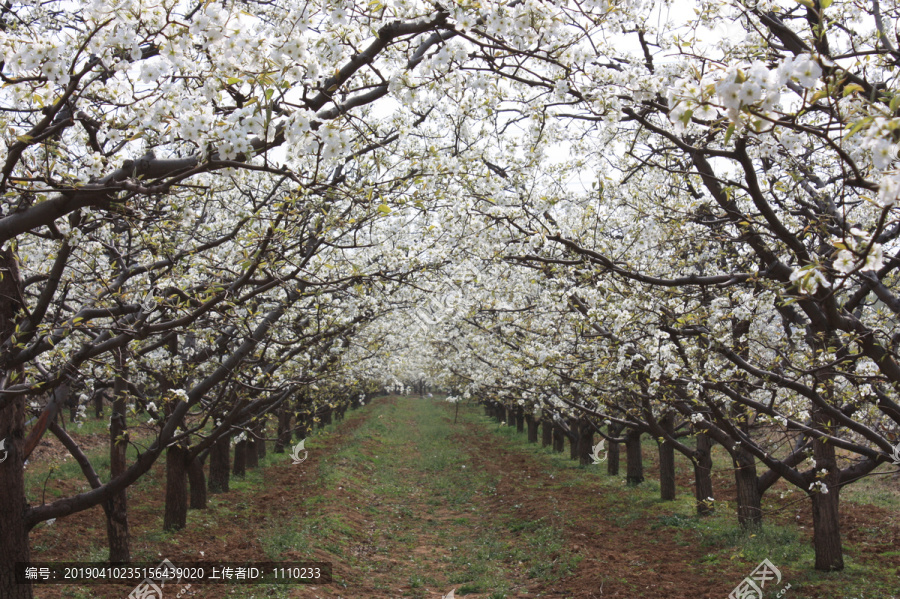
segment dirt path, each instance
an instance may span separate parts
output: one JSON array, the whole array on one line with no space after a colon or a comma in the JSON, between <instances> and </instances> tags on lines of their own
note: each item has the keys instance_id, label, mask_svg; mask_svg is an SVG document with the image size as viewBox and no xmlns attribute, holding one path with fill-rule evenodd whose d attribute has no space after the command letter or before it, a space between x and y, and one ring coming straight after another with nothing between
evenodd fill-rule
<instances>
[{"instance_id":1,"label":"dirt path","mask_svg":"<svg viewBox=\"0 0 900 599\"><path fill-rule=\"evenodd\" d=\"M747 573L745 566L699 572L686 565L702 560L704 549L683 545L671 529L652 529L653 521L631 519L628 493L615 493L599 482L592 486L581 469L558 469L505 443L504 439L468 418L454 426L446 407L421 400L397 399L378 406L378 414L358 428L354 440L328 462L336 462L335 467L324 466L323 509L350 528L331 530L319 540L331 546L328 558L335 566L336 583L326 588L303 589L297 597L439 597L453 589L459 597L637 597L682 598L725 597Z\"/></svg>"}]
</instances>

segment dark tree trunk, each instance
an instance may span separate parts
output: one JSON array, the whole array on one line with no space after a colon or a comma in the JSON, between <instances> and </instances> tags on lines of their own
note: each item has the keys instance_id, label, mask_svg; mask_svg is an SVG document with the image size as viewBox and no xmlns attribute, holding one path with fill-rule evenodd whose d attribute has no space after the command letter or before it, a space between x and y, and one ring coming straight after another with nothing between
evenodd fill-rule
<instances>
[{"instance_id":1,"label":"dark tree trunk","mask_svg":"<svg viewBox=\"0 0 900 599\"><path fill-rule=\"evenodd\" d=\"M529 413L525 418L527 425L527 438L529 443L537 443L538 437L538 424L534 417Z\"/></svg>"},{"instance_id":2,"label":"dark tree trunk","mask_svg":"<svg viewBox=\"0 0 900 599\"><path fill-rule=\"evenodd\" d=\"M818 480L825 486L823 490L812 494L812 511L814 531L815 569L821 571L841 571L844 567L839 519L839 510L840 474L837 465L834 445L813 439L813 456L816 463L816 471L826 470L827 474ZM828 417L816 409L812 418L826 431L831 432L831 428L827 424Z\"/></svg>"},{"instance_id":3,"label":"dark tree trunk","mask_svg":"<svg viewBox=\"0 0 900 599\"><path fill-rule=\"evenodd\" d=\"M485 416L489 417L492 416L493 412L492 406L489 404L485 404L484 407L484 412Z\"/></svg>"},{"instance_id":4,"label":"dark tree trunk","mask_svg":"<svg viewBox=\"0 0 900 599\"><path fill-rule=\"evenodd\" d=\"M190 503L189 507L192 509L206 509L207 505L207 487L206 478L204 472L204 464L199 456L193 459L188 465L188 476L190 487Z\"/></svg>"},{"instance_id":5,"label":"dark tree trunk","mask_svg":"<svg viewBox=\"0 0 900 599\"><path fill-rule=\"evenodd\" d=\"M230 442L231 436L226 434L215 442L210 449L210 462L208 488L209 493L214 494L228 492L229 488L230 466Z\"/></svg>"},{"instance_id":6,"label":"dark tree trunk","mask_svg":"<svg viewBox=\"0 0 900 599\"><path fill-rule=\"evenodd\" d=\"M25 504L23 453L25 434L25 396L19 396L0 412L0 439L6 439L6 459L0 466L0 597L15 599L31 599L33 587L29 584L17 585L15 581L15 562L30 562L29 536L25 524L24 512Z\"/></svg>"},{"instance_id":7,"label":"dark tree trunk","mask_svg":"<svg viewBox=\"0 0 900 599\"><path fill-rule=\"evenodd\" d=\"M761 497L758 482L756 465L754 456L740 447L733 451L732 455L735 472L737 499L738 520L742 528L746 530L754 530L760 528L762 524Z\"/></svg>"},{"instance_id":8,"label":"dark tree trunk","mask_svg":"<svg viewBox=\"0 0 900 599\"><path fill-rule=\"evenodd\" d=\"M315 418L313 412L306 415L304 422L304 426L299 429L298 434L297 441L307 438L311 434L314 429L314 422Z\"/></svg>"},{"instance_id":9,"label":"dark tree trunk","mask_svg":"<svg viewBox=\"0 0 900 599\"><path fill-rule=\"evenodd\" d=\"M814 532L815 569L821 571L838 571L844 568L839 520L839 487L829 485L829 491L826 495L820 492L812 494L812 501Z\"/></svg>"},{"instance_id":10,"label":"dark tree trunk","mask_svg":"<svg viewBox=\"0 0 900 599\"><path fill-rule=\"evenodd\" d=\"M186 464L187 452L183 447L175 445L167 448L166 453L166 486L163 530L168 531L180 530L185 527L186 523L188 499L187 492L187 485Z\"/></svg>"},{"instance_id":11,"label":"dark tree trunk","mask_svg":"<svg viewBox=\"0 0 900 599\"><path fill-rule=\"evenodd\" d=\"M626 483L631 486L640 484L644 481L643 470L641 442L641 433L636 430L630 430L625 434L626 456Z\"/></svg>"},{"instance_id":12,"label":"dark tree trunk","mask_svg":"<svg viewBox=\"0 0 900 599\"><path fill-rule=\"evenodd\" d=\"M620 464L620 443L610 441L608 445L607 454L607 473L611 476L618 476ZM622 433L622 426L618 424L610 424L607 429L610 436L615 438Z\"/></svg>"},{"instance_id":13,"label":"dark tree trunk","mask_svg":"<svg viewBox=\"0 0 900 599\"><path fill-rule=\"evenodd\" d=\"M507 426L512 427L516 427L516 422L515 407L508 407L506 410L506 422Z\"/></svg>"},{"instance_id":14,"label":"dark tree trunk","mask_svg":"<svg viewBox=\"0 0 900 599\"><path fill-rule=\"evenodd\" d=\"M712 446L712 441L710 437L704 433L698 433L696 436L696 455L694 465L696 509L698 515L708 515L713 513L713 504L707 500L713 497L713 490L711 474L712 464L711 452Z\"/></svg>"},{"instance_id":15,"label":"dark tree trunk","mask_svg":"<svg viewBox=\"0 0 900 599\"><path fill-rule=\"evenodd\" d=\"M333 411L331 407L326 407L322 419L322 425L328 425L332 424L332 411Z\"/></svg>"},{"instance_id":16,"label":"dark tree trunk","mask_svg":"<svg viewBox=\"0 0 900 599\"><path fill-rule=\"evenodd\" d=\"M259 460L263 460L266 456L267 451L266 442L266 427L265 423L261 423L253 429L254 433L253 443L255 447L257 456Z\"/></svg>"},{"instance_id":17,"label":"dark tree trunk","mask_svg":"<svg viewBox=\"0 0 900 599\"><path fill-rule=\"evenodd\" d=\"M505 418L505 408L499 404L495 406L495 416L498 423L504 422Z\"/></svg>"},{"instance_id":18,"label":"dark tree trunk","mask_svg":"<svg viewBox=\"0 0 900 599\"><path fill-rule=\"evenodd\" d=\"M591 424L584 418L580 423L579 430L579 439L578 456L580 464L584 466L589 465L593 463L591 456L593 445L593 437L594 433Z\"/></svg>"},{"instance_id":19,"label":"dark tree trunk","mask_svg":"<svg viewBox=\"0 0 900 599\"><path fill-rule=\"evenodd\" d=\"M238 477L244 477L246 474L248 447L248 443L245 439L236 443L234 451L233 476Z\"/></svg>"},{"instance_id":20,"label":"dark tree trunk","mask_svg":"<svg viewBox=\"0 0 900 599\"><path fill-rule=\"evenodd\" d=\"M128 442L128 435L126 423L126 402L127 384L125 371L126 361L122 350L116 352L117 371L114 384L114 394L110 427L110 475L111 479L123 473L127 468L126 453ZM130 561L129 537L129 529L127 515L127 501L126 490L123 489L110 498L106 512L109 553L109 561L113 563L124 563Z\"/></svg>"},{"instance_id":21,"label":"dark tree trunk","mask_svg":"<svg viewBox=\"0 0 900 599\"><path fill-rule=\"evenodd\" d=\"M283 407L279 412L277 437L274 448L274 453L284 453L285 447L289 445L291 440L291 435L290 426L292 413L287 407Z\"/></svg>"},{"instance_id":22,"label":"dark tree trunk","mask_svg":"<svg viewBox=\"0 0 900 599\"><path fill-rule=\"evenodd\" d=\"M676 499L675 468L675 454L673 445L670 442L664 441L659 444L659 471L660 493L661 500L670 501ZM674 423L672 414L667 414L660 420L660 424L669 436L674 435Z\"/></svg>"},{"instance_id":23,"label":"dark tree trunk","mask_svg":"<svg viewBox=\"0 0 900 599\"><path fill-rule=\"evenodd\" d=\"M553 451L558 453L562 453L565 448L565 435L562 429L559 425L555 424L553 426Z\"/></svg>"},{"instance_id":24,"label":"dark tree trunk","mask_svg":"<svg viewBox=\"0 0 900 599\"><path fill-rule=\"evenodd\" d=\"M516 430L520 433L524 432L524 410L522 406L517 406L516 411L515 420L516 418Z\"/></svg>"},{"instance_id":25,"label":"dark tree trunk","mask_svg":"<svg viewBox=\"0 0 900 599\"><path fill-rule=\"evenodd\" d=\"M578 434L579 428L579 422L577 418L573 418L568 421L569 429L573 435L569 437L570 447L570 459L575 460L579 460L579 438Z\"/></svg>"},{"instance_id":26,"label":"dark tree trunk","mask_svg":"<svg viewBox=\"0 0 900 599\"><path fill-rule=\"evenodd\" d=\"M103 410L104 392L95 392L93 399L94 401L95 417L98 419L102 418Z\"/></svg>"},{"instance_id":27,"label":"dark tree trunk","mask_svg":"<svg viewBox=\"0 0 900 599\"><path fill-rule=\"evenodd\" d=\"M26 436L25 414L26 396L18 395L0 411L0 440L6 440L6 459L0 466L0 597L14 599L32 599L32 584L17 585L15 579L15 562L30 562L29 537L25 522L24 459L24 443ZM0 252L0 342L7 340L15 333L17 314L21 306L21 283L16 261L8 246ZM3 371L10 384L15 384L22 371L20 366Z\"/></svg>"},{"instance_id":28,"label":"dark tree trunk","mask_svg":"<svg viewBox=\"0 0 900 599\"><path fill-rule=\"evenodd\" d=\"M542 442L541 440L542 448L547 447L552 445L553 441L553 428L552 423L548 420L544 419L541 426L542 434Z\"/></svg>"}]
</instances>

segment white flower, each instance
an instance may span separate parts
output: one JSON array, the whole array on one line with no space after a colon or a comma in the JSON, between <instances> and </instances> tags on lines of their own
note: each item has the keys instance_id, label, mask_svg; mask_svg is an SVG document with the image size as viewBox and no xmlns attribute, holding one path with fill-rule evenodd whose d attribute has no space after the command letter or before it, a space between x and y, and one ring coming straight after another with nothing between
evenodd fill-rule
<instances>
[{"instance_id":1,"label":"white flower","mask_svg":"<svg viewBox=\"0 0 900 599\"><path fill-rule=\"evenodd\" d=\"M745 104L752 104L756 102L761 98L762 90L759 85L751 81L746 81L741 85L740 92L740 99Z\"/></svg>"},{"instance_id":2,"label":"white flower","mask_svg":"<svg viewBox=\"0 0 900 599\"><path fill-rule=\"evenodd\" d=\"M815 268L808 267L794 270L790 277L790 282L796 282L800 292L804 294L813 294L817 292L819 285L828 289L831 285L822 272Z\"/></svg>"},{"instance_id":3,"label":"white flower","mask_svg":"<svg viewBox=\"0 0 900 599\"><path fill-rule=\"evenodd\" d=\"M821 481L814 481L809 487L809 492L818 492L822 494L828 494L828 486Z\"/></svg>"},{"instance_id":4,"label":"white flower","mask_svg":"<svg viewBox=\"0 0 900 599\"><path fill-rule=\"evenodd\" d=\"M741 91L741 85L733 82L728 82L726 83L721 83L717 87L717 91L721 100L722 104L726 109L735 110L740 107L742 98Z\"/></svg>"},{"instance_id":5,"label":"white flower","mask_svg":"<svg viewBox=\"0 0 900 599\"><path fill-rule=\"evenodd\" d=\"M804 87L809 88L815 85L822 72L821 67L810 57L796 61L793 66L793 77L796 78L799 84Z\"/></svg>"},{"instance_id":6,"label":"white flower","mask_svg":"<svg viewBox=\"0 0 900 599\"><path fill-rule=\"evenodd\" d=\"M862 270L880 270L883 265L883 249L881 244L873 244L873 245L867 256L864 264Z\"/></svg>"},{"instance_id":7,"label":"white flower","mask_svg":"<svg viewBox=\"0 0 900 599\"><path fill-rule=\"evenodd\" d=\"M876 202L880 207L887 208L895 204L900 194L900 177L894 175L883 177L879 185L879 192Z\"/></svg>"},{"instance_id":8,"label":"white flower","mask_svg":"<svg viewBox=\"0 0 900 599\"><path fill-rule=\"evenodd\" d=\"M855 267L855 260L853 254L848 250L841 250L838 255L834 263L834 269L843 274L850 273Z\"/></svg>"},{"instance_id":9,"label":"white flower","mask_svg":"<svg viewBox=\"0 0 900 599\"><path fill-rule=\"evenodd\" d=\"M875 142L872 151L873 162L876 168L880 170L883 170L889 167L896 155L896 151L894 145L887 139L881 138Z\"/></svg>"},{"instance_id":10,"label":"white flower","mask_svg":"<svg viewBox=\"0 0 900 599\"><path fill-rule=\"evenodd\" d=\"M691 415L691 419L692 423L696 424L702 422L703 422L704 418L703 417L700 413L695 413Z\"/></svg>"}]
</instances>

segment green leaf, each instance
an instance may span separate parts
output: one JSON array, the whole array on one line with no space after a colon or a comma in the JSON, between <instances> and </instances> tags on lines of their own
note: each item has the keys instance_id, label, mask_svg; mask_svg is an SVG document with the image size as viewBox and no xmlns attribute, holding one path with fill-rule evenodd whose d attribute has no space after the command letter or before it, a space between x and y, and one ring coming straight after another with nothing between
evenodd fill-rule
<instances>
[{"instance_id":1,"label":"green leaf","mask_svg":"<svg viewBox=\"0 0 900 599\"><path fill-rule=\"evenodd\" d=\"M735 124L731 123L727 129L725 138L724 143L726 145L728 144L735 131Z\"/></svg>"},{"instance_id":2,"label":"green leaf","mask_svg":"<svg viewBox=\"0 0 900 599\"><path fill-rule=\"evenodd\" d=\"M383 203L378 207L378 211L383 214L388 214L392 212L391 208L387 205Z\"/></svg>"},{"instance_id":3,"label":"green leaf","mask_svg":"<svg viewBox=\"0 0 900 599\"><path fill-rule=\"evenodd\" d=\"M853 84L846 85L843 89L843 97L846 97L852 93L864 91L864 88L858 84L852 83Z\"/></svg>"},{"instance_id":4,"label":"green leaf","mask_svg":"<svg viewBox=\"0 0 900 599\"><path fill-rule=\"evenodd\" d=\"M848 138L858 132L872 122L873 117L866 117L858 121L854 124L849 131L846 136Z\"/></svg>"}]
</instances>

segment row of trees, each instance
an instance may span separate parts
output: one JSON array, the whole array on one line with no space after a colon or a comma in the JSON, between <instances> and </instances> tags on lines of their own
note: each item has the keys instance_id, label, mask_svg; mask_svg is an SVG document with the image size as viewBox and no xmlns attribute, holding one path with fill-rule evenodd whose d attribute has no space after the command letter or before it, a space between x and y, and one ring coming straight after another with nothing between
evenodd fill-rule
<instances>
[{"instance_id":1,"label":"row of trees","mask_svg":"<svg viewBox=\"0 0 900 599\"><path fill-rule=\"evenodd\" d=\"M653 435L667 454L678 450L694 462L699 511L712 492L708 471L710 442L720 443L733 459L740 524L751 529L762 524L761 496L780 477L810 497L815 531L816 569L843 569L838 513L840 489L898 458L897 270L900 255L895 162L898 101L892 90L896 59L896 7L810 1L794 3L702 3L687 22L666 7L610 6L624 37L595 38L578 7L559 6L558 19L585 26L569 33L592 46L573 44L565 52L539 57L546 69L526 70L512 59L495 59L487 69L532 95L504 95L505 114L495 119L495 131L534 113L536 97L544 99L540 131L527 130L515 143L535 143L528 133L549 138L555 164L532 161L532 151L511 150L492 171L504 189L487 197L473 182L467 188L479 214L470 230L493 228L495 242L479 255L504 259L507 269L479 278L468 304L450 313L435 344L445 357L434 372L475 394L496 398L507 408L540 415L578 440L582 422L611 442L623 442L637 451L639 434Z\"/></svg>"}]
</instances>

